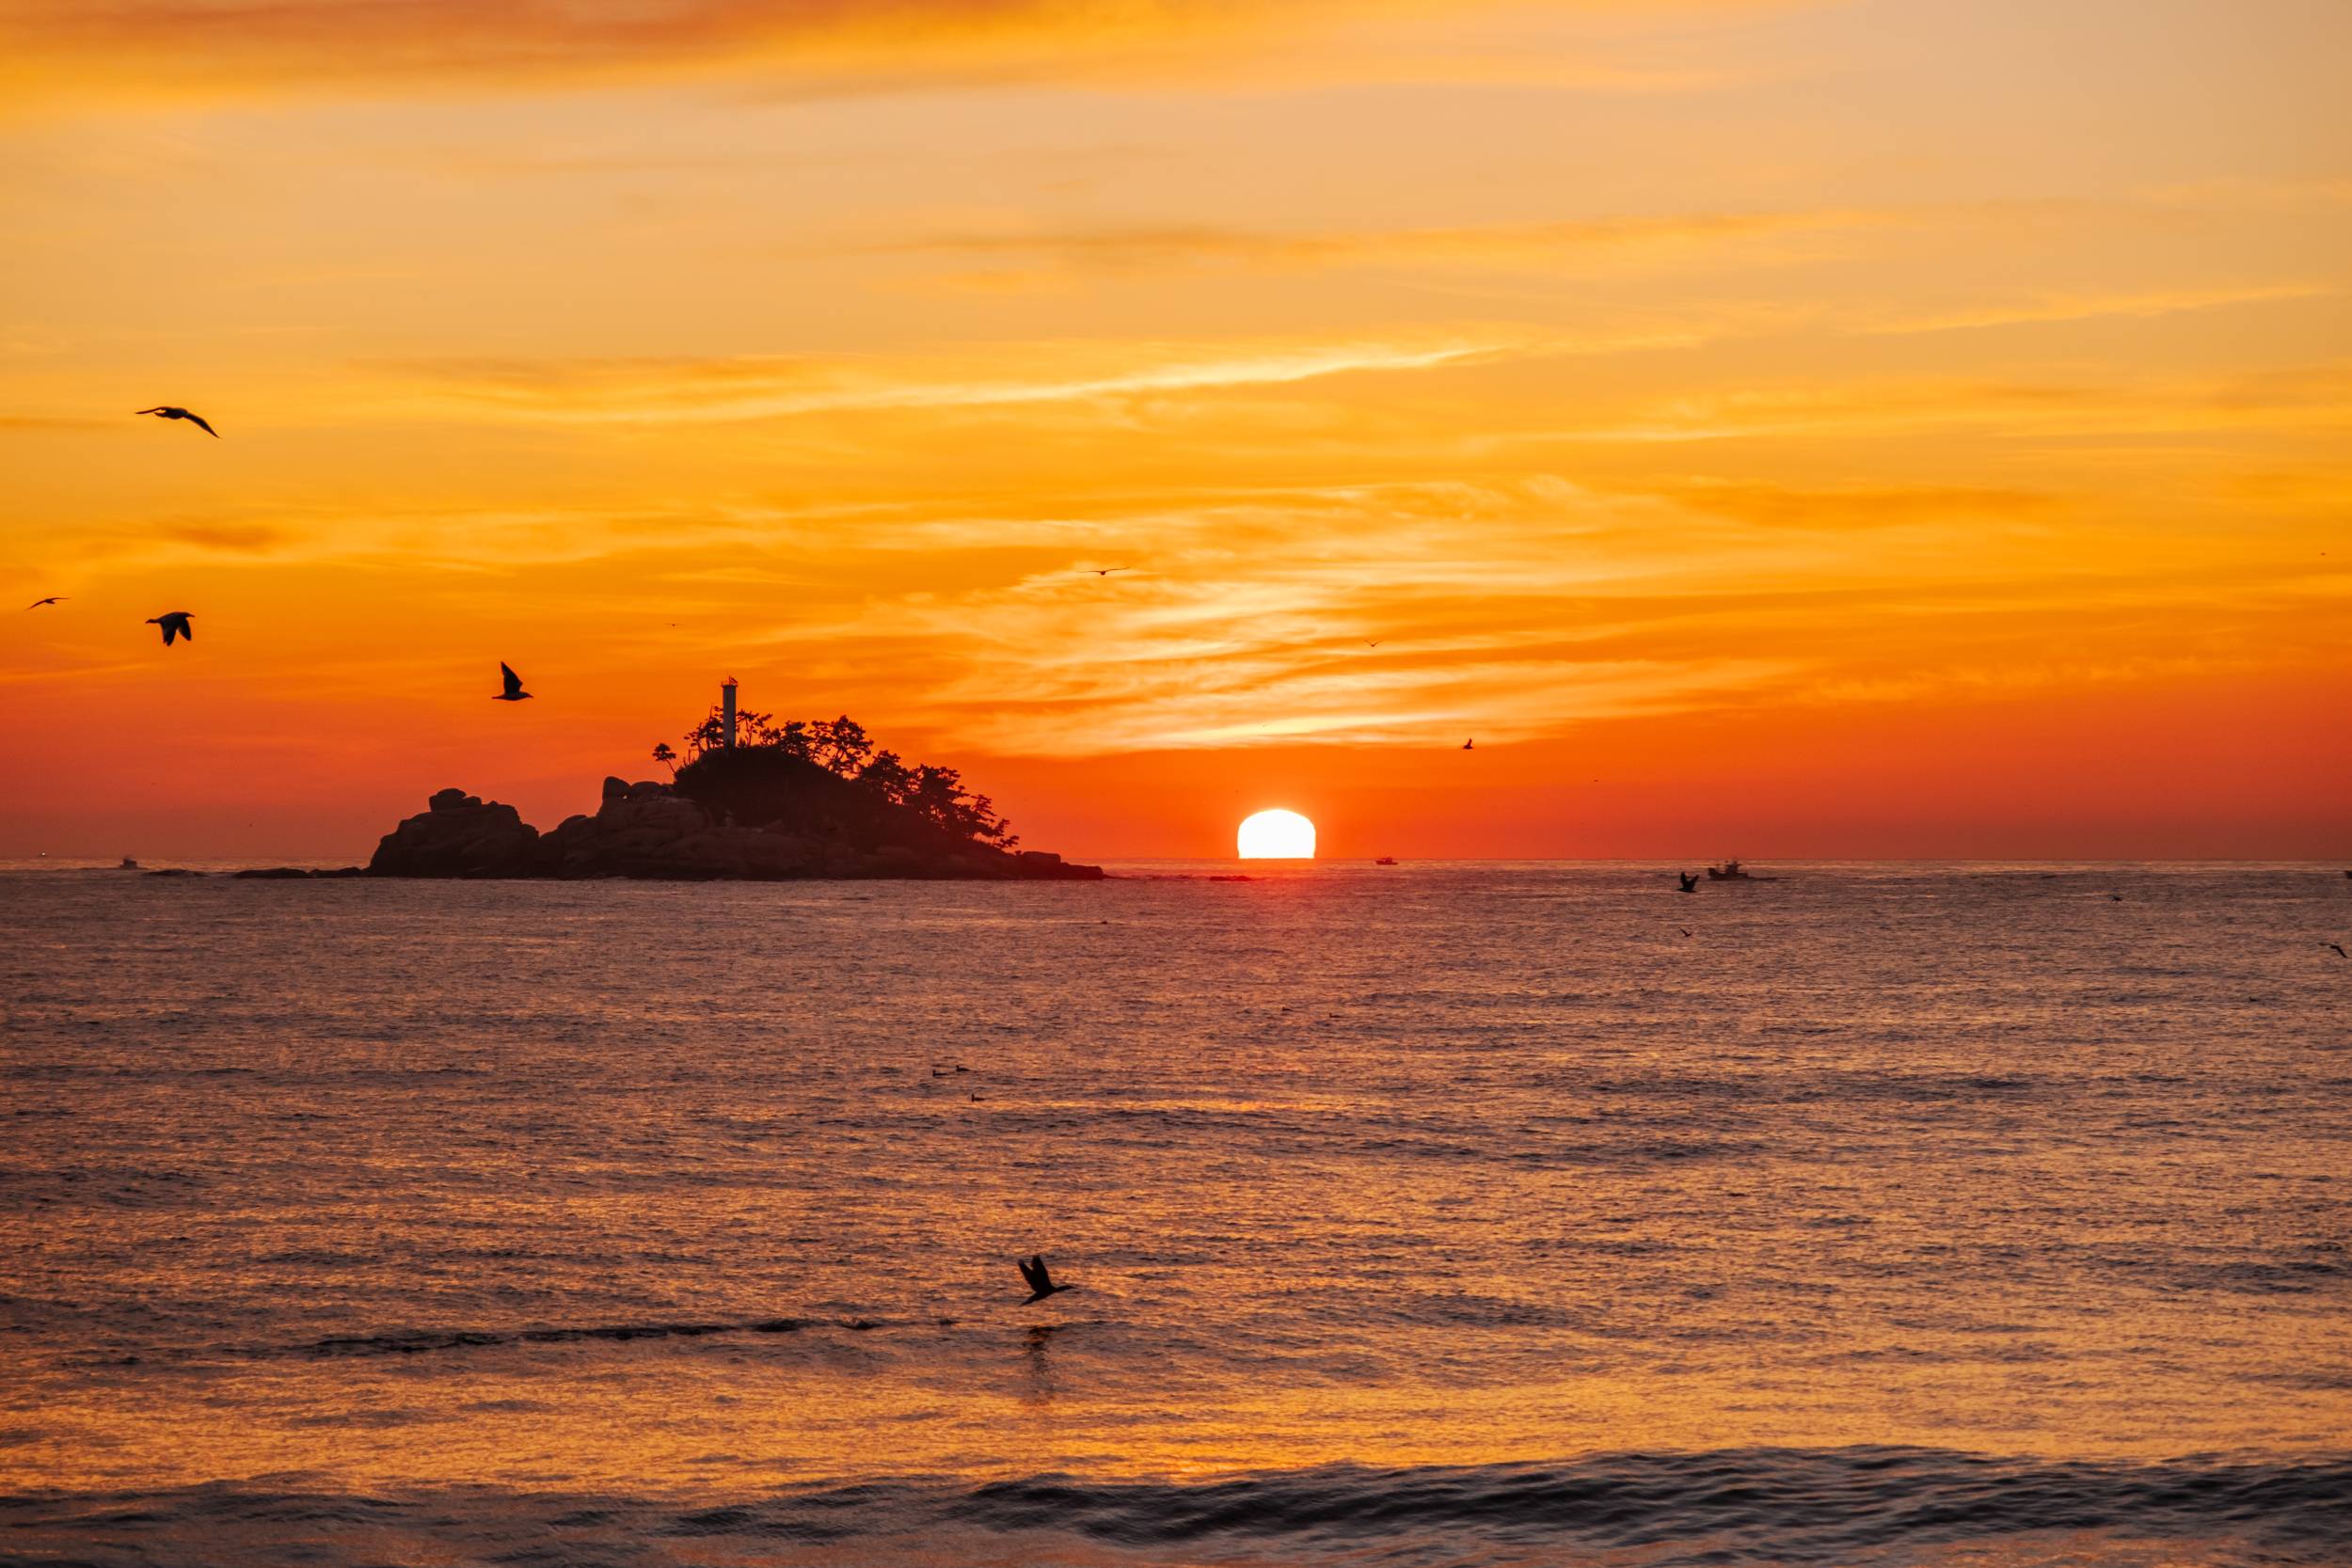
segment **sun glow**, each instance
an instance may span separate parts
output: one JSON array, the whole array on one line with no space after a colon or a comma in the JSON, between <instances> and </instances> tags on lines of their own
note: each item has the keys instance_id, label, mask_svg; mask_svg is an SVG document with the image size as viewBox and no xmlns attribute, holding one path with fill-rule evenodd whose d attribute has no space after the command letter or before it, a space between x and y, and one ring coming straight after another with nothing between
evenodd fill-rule
<instances>
[{"instance_id":1,"label":"sun glow","mask_svg":"<svg viewBox=\"0 0 2352 1568\"><path fill-rule=\"evenodd\" d=\"M1297 813L1277 809L1255 813L1240 825L1237 836L1237 855L1243 859L1311 859L1315 856L1316 831L1311 821Z\"/></svg>"}]
</instances>

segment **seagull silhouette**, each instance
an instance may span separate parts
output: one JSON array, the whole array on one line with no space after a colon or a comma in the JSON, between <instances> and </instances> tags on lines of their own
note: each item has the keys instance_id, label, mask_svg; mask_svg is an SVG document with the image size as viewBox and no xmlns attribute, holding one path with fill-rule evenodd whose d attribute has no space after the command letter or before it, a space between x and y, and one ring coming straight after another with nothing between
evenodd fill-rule
<instances>
[{"instance_id":1,"label":"seagull silhouette","mask_svg":"<svg viewBox=\"0 0 2352 1568\"><path fill-rule=\"evenodd\" d=\"M2341 943L2329 942L2326 944L2334 950L2341 957L2351 957Z\"/></svg>"},{"instance_id":2,"label":"seagull silhouette","mask_svg":"<svg viewBox=\"0 0 2352 1568\"><path fill-rule=\"evenodd\" d=\"M1461 748L1462 750L1469 751L1474 749L1474 743L1473 739L1466 739Z\"/></svg>"},{"instance_id":3,"label":"seagull silhouette","mask_svg":"<svg viewBox=\"0 0 2352 1568\"><path fill-rule=\"evenodd\" d=\"M61 602L68 596L60 595L51 595L37 600L25 607L26 610L52 605Z\"/></svg>"},{"instance_id":4,"label":"seagull silhouette","mask_svg":"<svg viewBox=\"0 0 2352 1568\"><path fill-rule=\"evenodd\" d=\"M1369 649L1374 649L1381 645L1378 641L1363 640L1365 646Z\"/></svg>"},{"instance_id":5,"label":"seagull silhouette","mask_svg":"<svg viewBox=\"0 0 2352 1568\"><path fill-rule=\"evenodd\" d=\"M502 691L491 700L512 702L530 699L532 694L523 690L520 677L501 660L501 666L503 688Z\"/></svg>"},{"instance_id":6,"label":"seagull silhouette","mask_svg":"<svg viewBox=\"0 0 2352 1568\"><path fill-rule=\"evenodd\" d=\"M159 405L151 408L135 411L136 415L153 415L166 420L184 420L194 423L216 439L219 436L203 418L183 407L172 405Z\"/></svg>"},{"instance_id":7,"label":"seagull silhouette","mask_svg":"<svg viewBox=\"0 0 2352 1568\"><path fill-rule=\"evenodd\" d=\"M1687 928L1677 927L1677 928L1685 938L1690 938L1693 934Z\"/></svg>"},{"instance_id":8,"label":"seagull silhouette","mask_svg":"<svg viewBox=\"0 0 2352 1568\"><path fill-rule=\"evenodd\" d=\"M171 611L158 617L149 619L143 624L157 625L161 629L165 645L169 647L177 637L194 641L190 611Z\"/></svg>"},{"instance_id":9,"label":"seagull silhouette","mask_svg":"<svg viewBox=\"0 0 2352 1568\"><path fill-rule=\"evenodd\" d=\"M1024 1278L1034 1292L1021 1305L1030 1305L1059 1292L1078 1287L1053 1283L1042 1255L1035 1255L1029 1260L1017 1262Z\"/></svg>"},{"instance_id":10,"label":"seagull silhouette","mask_svg":"<svg viewBox=\"0 0 2352 1568\"><path fill-rule=\"evenodd\" d=\"M1118 567L1096 569L1089 569L1093 576L1105 577L1114 573L1128 570L1129 568L1121 566Z\"/></svg>"},{"instance_id":11,"label":"seagull silhouette","mask_svg":"<svg viewBox=\"0 0 2352 1568\"><path fill-rule=\"evenodd\" d=\"M1679 883L1678 892L1685 894L1693 893L1698 882L1696 877L1688 873L1677 872Z\"/></svg>"}]
</instances>

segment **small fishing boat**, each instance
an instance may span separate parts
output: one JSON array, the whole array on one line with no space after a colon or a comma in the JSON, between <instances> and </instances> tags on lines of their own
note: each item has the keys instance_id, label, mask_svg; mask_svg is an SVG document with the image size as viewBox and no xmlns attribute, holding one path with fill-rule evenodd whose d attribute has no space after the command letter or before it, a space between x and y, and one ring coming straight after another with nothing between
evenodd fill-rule
<instances>
[{"instance_id":1,"label":"small fishing boat","mask_svg":"<svg viewBox=\"0 0 2352 1568\"><path fill-rule=\"evenodd\" d=\"M1738 859L1729 859L1722 866L1710 866L1707 873L1708 879L1714 881L1736 880L1751 880L1755 879L1742 866Z\"/></svg>"},{"instance_id":2,"label":"small fishing boat","mask_svg":"<svg viewBox=\"0 0 2352 1568\"><path fill-rule=\"evenodd\" d=\"M1375 859L1374 864L1383 866L1393 866L1398 863L1397 860L1391 856L1383 856Z\"/></svg>"},{"instance_id":3,"label":"small fishing boat","mask_svg":"<svg viewBox=\"0 0 2352 1568\"><path fill-rule=\"evenodd\" d=\"M132 857L126 856L121 860L119 869L140 869L139 863Z\"/></svg>"}]
</instances>

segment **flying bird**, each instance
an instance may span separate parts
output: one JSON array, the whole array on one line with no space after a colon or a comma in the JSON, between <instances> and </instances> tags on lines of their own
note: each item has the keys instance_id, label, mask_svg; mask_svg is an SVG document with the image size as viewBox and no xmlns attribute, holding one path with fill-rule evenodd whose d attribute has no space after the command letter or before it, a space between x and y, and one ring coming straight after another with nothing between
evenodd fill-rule
<instances>
[{"instance_id":1,"label":"flying bird","mask_svg":"<svg viewBox=\"0 0 2352 1568\"><path fill-rule=\"evenodd\" d=\"M1095 569L1089 569L1093 576L1105 577L1114 573L1130 569L1123 566L1110 568Z\"/></svg>"},{"instance_id":2,"label":"flying bird","mask_svg":"<svg viewBox=\"0 0 2352 1568\"><path fill-rule=\"evenodd\" d=\"M523 690L520 677L501 660L501 666L503 688L502 691L491 700L512 702L530 699L532 694Z\"/></svg>"},{"instance_id":3,"label":"flying bird","mask_svg":"<svg viewBox=\"0 0 2352 1568\"><path fill-rule=\"evenodd\" d=\"M1697 885L1697 878L1691 873L1677 872L1679 884L1678 889L1679 893L1688 894L1694 892Z\"/></svg>"},{"instance_id":4,"label":"flying bird","mask_svg":"<svg viewBox=\"0 0 2352 1568\"><path fill-rule=\"evenodd\" d=\"M157 625L161 629L165 646L170 646L177 637L194 641L190 611L171 611L158 617L149 619L143 624Z\"/></svg>"},{"instance_id":5,"label":"flying bird","mask_svg":"<svg viewBox=\"0 0 2352 1568\"><path fill-rule=\"evenodd\" d=\"M26 610L58 603L67 597L63 595L51 595L37 600L25 607Z\"/></svg>"},{"instance_id":6,"label":"flying bird","mask_svg":"<svg viewBox=\"0 0 2352 1568\"><path fill-rule=\"evenodd\" d=\"M1378 641L1363 640L1365 646L1369 649L1374 649L1381 645Z\"/></svg>"},{"instance_id":7,"label":"flying bird","mask_svg":"<svg viewBox=\"0 0 2352 1568\"><path fill-rule=\"evenodd\" d=\"M2329 942L2326 944L2332 948L2341 957L2352 957L2352 955L2347 955L2345 948L2341 943Z\"/></svg>"},{"instance_id":8,"label":"flying bird","mask_svg":"<svg viewBox=\"0 0 2352 1568\"><path fill-rule=\"evenodd\" d=\"M201 417L185 408L172 405L159 405L147 409L135 411L137 415L153 415L166 420L184 420L192 422L217 439L217 432Z\"/></svg>"},{"instance_id":9,"label":"flying bird","mask_svg":"<svg viewBox=\"0 0 2352 1568\"><path fill-rule=\"evenodd\" d=\"M1469 751L1474 749L1474 739L1466 739L1461 748L1462 750Z\"/></svg>"},{"instance_id":10,"label":"flying bird","mask_svg":"<svg viewBox=\"0 0 2352 1568\"><path fill-rule=\"evenodd\" d=\"M1688 938L1692 936L1692 931L1687 928L1677 927L1683 937Z\"/></svg>"},{"instance_id":11,"label":"flying bird","mask_svg":"<svg viewBox=\"0 0 2352 1568\"><path fill-rule=\"evenodd\" d=\"M1041 1255L1035 1255L1029 1260L1017 1262L1024 1278L1034 1292L1021 1305L1027 1306L1042 1300L1053 1294L1078 1287L1054 1283Z\"/></svg>"}]
</instances>

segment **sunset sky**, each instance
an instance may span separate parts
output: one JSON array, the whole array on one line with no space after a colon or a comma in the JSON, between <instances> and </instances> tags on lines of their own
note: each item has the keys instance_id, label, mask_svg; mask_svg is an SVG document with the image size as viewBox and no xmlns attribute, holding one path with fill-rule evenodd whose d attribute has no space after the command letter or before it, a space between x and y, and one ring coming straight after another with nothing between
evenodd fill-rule
<instances>
[{"instance_id":1,"label":"sunset sky","mask_svg":"<svg viewBox=\"0 0 2352 1568\"><path fill-rule=\"evenodd\" d=\"M463 784L549 828L704 716L723 675L779 717L851 714L906 755L961 766L1034 845L1085 856L1228 854L1241 816L1278 805L1313 817L1327 856L2325 856L2352 854L2352 17L2343 0L2013 0L1499 6L769 0L0 0L0 853L351 858L441 785ZM192 610L197 641L166 650L146 617ZM130 414L157 403L196 408L223 436ZM536 699L492 704L504 658Z\"/></svg>"}]
</instances>

